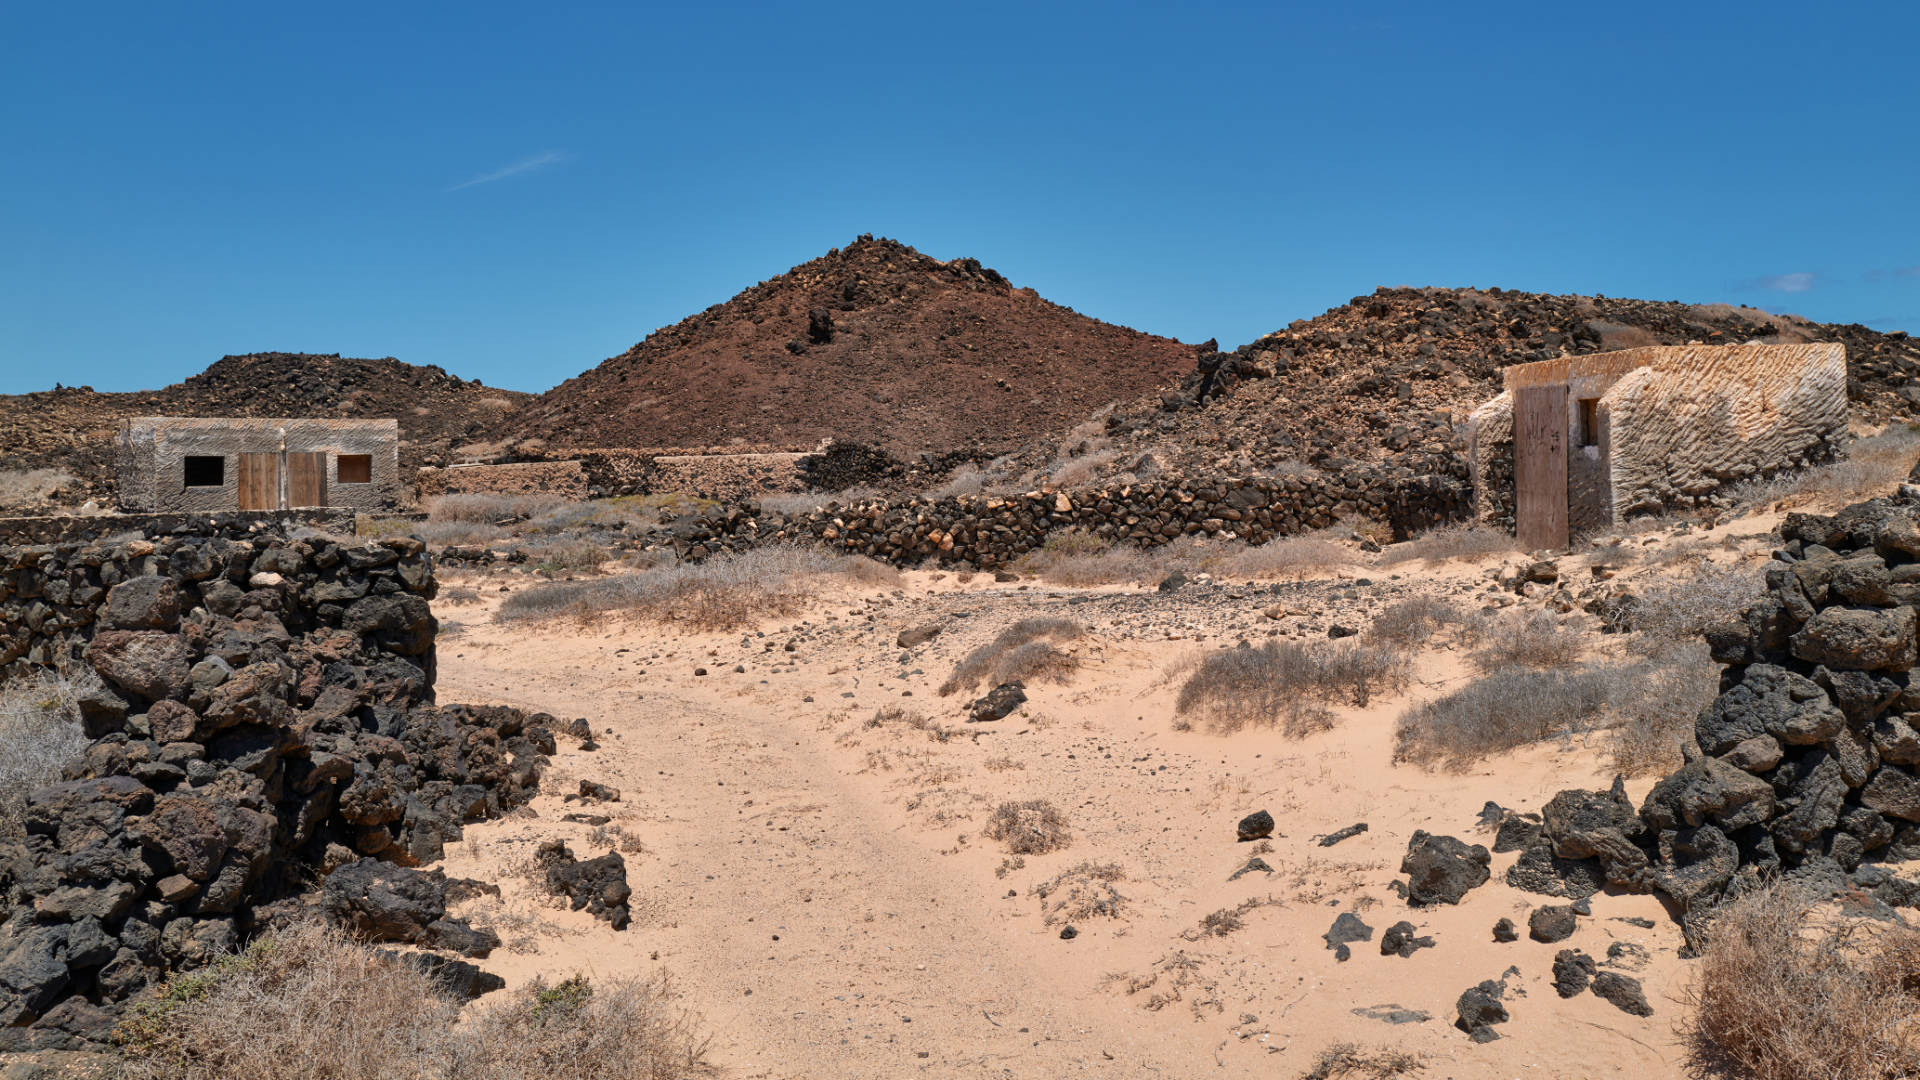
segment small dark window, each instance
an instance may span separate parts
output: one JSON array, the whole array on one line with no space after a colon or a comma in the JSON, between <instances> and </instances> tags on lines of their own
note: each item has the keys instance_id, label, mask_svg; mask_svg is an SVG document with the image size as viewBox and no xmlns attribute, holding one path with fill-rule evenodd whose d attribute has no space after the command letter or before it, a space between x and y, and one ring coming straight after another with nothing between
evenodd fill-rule
<instances>
[{"instance_id":1,"label":"small dark window","mask_svg":"<svg viewBox=\"0 0 1920 1080\"><path fill-rule=\"evenodd\" d=\"M1578 399L1578 445L1585 447L1598 446L1597 399Z\"/></svg>"},{"instance_id":2,"label":"small dark window","mask_svg":"<svg viewBox=\"0 0 1920 1080\"><path fill-rule=\"evenodd\" d=\"M371 483L371 456L362 454L342 454L337 456L337 483Z\"/></svg>"},{"instance_id":3,"label":"small dark window","mask_svg":"<svg viewBox=\"0 0 1920 1080\"><path fill-rule=\"evenodd\" d=\"M185 456L184 461L184 486L189 487L223 487L225 458L221 456Z\"/></svg>"}]
</instances>

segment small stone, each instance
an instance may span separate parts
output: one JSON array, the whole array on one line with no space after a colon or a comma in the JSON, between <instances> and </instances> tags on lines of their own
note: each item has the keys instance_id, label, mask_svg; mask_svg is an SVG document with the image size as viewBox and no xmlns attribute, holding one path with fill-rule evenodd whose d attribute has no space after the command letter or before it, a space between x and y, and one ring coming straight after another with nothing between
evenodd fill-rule
<instances>
[{"instance_id":1,"label":"small stone","mask_svg":"<svg viewBox=\"0 0 1920 1080\"><path fill-rule=\"evenodd\" d=\"M1604 971L1593 976L1591 987L1593 993L1631 1015L1644 1017L1651 1016L1653 1011L1646 1000L1642 984L1636 979L1616 972Z\"/></svg>"},{"instance_id":2,"label":"small stone","mask_svg":"<svg viewBox=\"0 0 1920 1080\"><path fill-rule=\"evenodd\" d=\"M1238 842L1248 842L1272 836L1275 825L1274 819L1269 811L1262 809L1246 816L1237 823L1236 833Z\"/></svg>"},{"instance_id":3,"label":"small stone","mask_svg":"<svg viewBox=\"0 0 1920 1080\"><path fill-rule=\"evenodd\" d=\"M1544 943L1558 943L1572 936L1576 927L1576 913L1570 905L1548 905L1535 910L1529 917L1529 935L1533 940Z\"/></svg>"},{"instance_id":4,"label":"small stone","mask_svg":"<svg viewBox=\"0 0 1920 1080\"><path fill-rule=\"evenodd\" d=\"M1494 942L1508 943L1517 941L1519 937L1517 926L1511 918L1502 917L1495 925L1492 932Z\"/></svg>"}]
</instances>

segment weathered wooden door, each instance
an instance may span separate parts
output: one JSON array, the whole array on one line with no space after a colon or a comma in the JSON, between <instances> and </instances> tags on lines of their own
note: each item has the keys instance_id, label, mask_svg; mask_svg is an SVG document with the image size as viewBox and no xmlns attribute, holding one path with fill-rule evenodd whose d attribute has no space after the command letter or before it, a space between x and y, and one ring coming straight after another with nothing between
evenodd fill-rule
<instances>
[{"instance_id":1,"label":"weathered wooden door","mask_svg":"<svg viewBox=\"0 0 1920 1080\"><path fill-rule=\"evenodd\" d=\"M286 456L288 508L325 507L327 503L326 455L321 452L288 452Z\"/></svg>"},{"instance_id":2,"label":"weathered wooden door","mask_svg":"<svg viewBox=\"0 0 1920 1080\"><path fill-rule=\"evenodd\" d=\"M244 453L239 455L239 467L237 477L237 505L239 510L246 511L274 510L280 508L280 454L271 453Z\"/></svg>"},{"instance_id":3,"label":"weathered wooden door","mask_svg":"<svg viewBox=\"0 0 1920 1080\"><path fill-rule=\"evenodd\" d=\"M1569 544L1568 426L1568 387L1562 384L1515 389L1513 406L1516 501L1516 537L1522 550L1557 549Z\"/></svg>"}]
</instances>

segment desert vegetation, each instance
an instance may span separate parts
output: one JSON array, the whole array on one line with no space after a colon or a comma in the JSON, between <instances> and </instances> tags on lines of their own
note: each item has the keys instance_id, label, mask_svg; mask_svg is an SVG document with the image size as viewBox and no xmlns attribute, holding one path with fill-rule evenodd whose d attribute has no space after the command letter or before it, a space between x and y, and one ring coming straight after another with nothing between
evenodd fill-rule
<instances>
[{"instance_id":1,"label":"desert vegetation","mask_svg":"<svg viewBox=\"0 0 1920 1080\"><path fill-rule=\"evenodd\" d=\"M976 688L984 682L993 685L1026 680L1065 682L1079 666L1076 655L1060 650L1059 645L1078 639L1086 633L1085 627L1071 620L1054 617L1037 617L1020 620L966 655L938 690L942 696Z\"/></svg>"},{"instance_id":2,"label":"desert vegetation","mask_svg":"<svg viewBox=\"0 0 1920 1080\"><path fill-rule=\"evenodd\" d=\"M1374 696L1402 688L1410 676L1410 658L1394 645L1343 640L1313 645L1286 640L1217 651L1205 656L1182 686L1175 703L1176 718L1191 724L1195 719L1215 733L1229 733L1250 726L1280 725L1292 736L1329 728L1333 720L1328 704L1366 705Z\"/></svg>"},{"instance_id":3,"label":"desert vegetation","mask_svg":"<svg viewBox=\"0 0 1920 1080\"><path fill-rule=\"evenodd\" d=\"M875 587L892 586L898 579L898 571L861 556L835 555L814 548L762 546L741 554L724 553L701 563L677 563L643 571L581 581L545 584L513 594L501 606L495 618L505 621L558 617L584 618L614 612L697 630L725 630L792 614L828 584Z\"/></svg>"},{"instance_id":4,"label":"desert vegetation","mask_svg":"<svg viewBox=\"0 0 1920 1080\"><path fill-rule=\"evenodd\" d=\"M462 1013L461 1006L432 976L392 951L377 951L318 921L304 921L257 938L243 951L167 981L122 1024L117 1034L127 1080L228 1080L235 1077L278 1077L290 1080L386 1080L400 1076L434 1080L505 1080L536 1076L577 1077L586 1080L677 1080L706 1075L705 1046L663 976L589 981L579 975L551 985L538 979Z\"/></svg>"},{"instance_id":5,"label":"desert vegetation","mask_svg":"<svg viewBox=\"0 0 1920 1080\"><path fill-rule=\"evenodd\" d=\"M1072 833L1065 817L1051 801L1044 798L1004 802L995 807L981 830L988 839L1004 842L1008 853L1021 856L1044 854L1067 847L1072 841Z\"/></svg>"},{"instance_id":6,"label":"desert vegetation","mask_svg":"<svg viewBox=\"0 0 1920 1080\"><path fill-rule=\"evenodd\" d=\"M90 742L83 731L73 685L60 673L48 671L17 678L0 687L0 838L20 835L27 794L35 788L60 780L64 769L80 759Z\"/></svg>"},{"instance_id":7,"label":"desert vegetation","mask_svg":"<svg viewBox=\"0 0 1920 1080\"><path fill-rule=\"evenodd\" d=\"M1752 1080L1892 1080L1920 1075L1920 933L1903 922L1866 920L1834 912L1813 891L1783 883L1768 886L1721 909L1713 921L1709 946L1690 986L1692 1063L1702 1075Z\"/></svg>"},{"instance_id":8,"label":"desert vegetation","mask_svg":"<svg viewBox=\"0 0 1920 1080\"><path fill-rule=\"evenodd\" d=\"M1510 553L1515 550L1515 539L1503 530L1476 522L1461 522L1433 528L1404 542L1385 547L1378 557L1378 564L1388 566L1415 560L1433 562Z\"/></svg>"}]
</instances>

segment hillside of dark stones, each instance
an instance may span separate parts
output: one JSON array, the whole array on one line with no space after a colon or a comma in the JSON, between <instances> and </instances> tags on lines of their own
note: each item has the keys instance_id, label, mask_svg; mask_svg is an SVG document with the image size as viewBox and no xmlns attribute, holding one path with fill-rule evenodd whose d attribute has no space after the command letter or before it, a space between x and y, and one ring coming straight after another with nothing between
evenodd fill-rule
<instances>
[{"instance_id":1,"label":"hillside of dark stones","mask_svg":"<svg viewBox=\"0 0 1920 1080\"><path fill-rule=\"evenodd\" d=\"M47 391L0 397L0 471L56 468L71 474L76 481L55 495L59 503L72 504L109 494L112 481L114 437L121 419L145 415L398 419L402 435L400 457L404 476L421 465L443 464L456 446L494 438L506 416L532 396L461 379L436 366L417 366L393 358L369 359L313 354L275 352L225 356L201 373L159 390L103 394L88 387L60 387Z\"/></svg>"},{"instance_id":2,"label":"hillside of dark stones","mask_svg":"<svg viewBox=\"0 0 1920 1080\"><path fill-rule=\"evenodd\" d=\"M1183 377L1104 416L1104 441L1062 431L1028 446L1019 457L1023 466L1042 470L1060 458L1099 452L1104 472L1149 475L1163 469L1244 476L1305 465L1336 469L1342 461L1391 461L1419 472L1456 472L1460 466L1455 426L1474 407L1500 392L1500 369L1517 363L1645 345L1839 341L1847 348L1852 408L1862 422L1879 423L1920 413L1920 346L1899 332L1883 334L1859 325L1825 324L1733 306L1460 288L1382 288L1309 320L1302 320L1227 353L1206 352Z\"/></svg>"},{"instance_id":3,"label":"hillside of dark stones","mask_svg":"<svg viewBox=\"0 0 1920 1080\"><path fill-rule=\"evenodd\" d=\"M825 438L876 446L900 458L956 451L999 452L1079 419L1109 403L1131 399L1193 368L1193 347L1090 318L1045 300L971 258L942 262L895 241L865 236L669 327L545 394L527 415L520 432L555 446L706 446L740 442L808 448Z\"/></svg>"}]
</instances>

